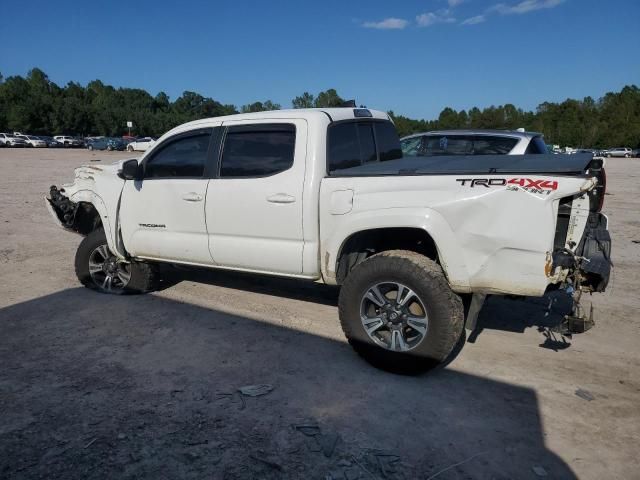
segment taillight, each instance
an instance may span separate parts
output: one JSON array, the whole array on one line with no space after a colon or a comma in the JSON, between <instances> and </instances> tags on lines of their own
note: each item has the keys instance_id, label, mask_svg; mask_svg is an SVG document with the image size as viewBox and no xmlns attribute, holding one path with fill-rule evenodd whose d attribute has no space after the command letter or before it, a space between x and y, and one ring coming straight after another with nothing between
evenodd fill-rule
<instances>
[{"instance_id":1,"label":"taillight","mask_svg":"<svg viewBox=\"0 0 640 480\"><path fill-rule=\"evenodd\" d=\"M606 171L603 166L601 170L601 174L598 178L599 185L595 188L600 188L600 189L597 207L594 211L597 212L601 212L604 204L604 199L606 192Z\"/></svg>"},{"instance_id":2,"label":"taillight","mask_svg":"<svg viewBox=\"0 0 640 480\"><path fill-rule=\"evenodd\" d=\"M595 212L600 212L603 207L606 188L606 174L602 160L598 159L594 159L590 163L586 172L589 175L596 177L597 181L597 185L589 192L590 204L590 211Z\"/></svg>"}]
</instances>

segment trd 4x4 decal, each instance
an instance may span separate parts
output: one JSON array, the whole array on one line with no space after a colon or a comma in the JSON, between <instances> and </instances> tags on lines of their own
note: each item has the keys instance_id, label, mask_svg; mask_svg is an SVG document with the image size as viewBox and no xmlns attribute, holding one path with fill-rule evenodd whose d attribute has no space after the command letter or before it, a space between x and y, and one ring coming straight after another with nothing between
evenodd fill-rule
<instances>
[{"instance_id":1,"label":"trd 4x4 decal","mask_svg":"<svg viewBox=\"0 0 640 480\"><path fill-rule=\"evenodd\" d=\"M531 193L549 193L558 189L558 182L544 179L516 178L493 178L489 179L483 178L467 178L465 179L455 179L463 186L468 186L472 188L479 186L489 188L497 186L507 186L507 190L516 190L521 189Z\"/></svg>"}]
</instances>

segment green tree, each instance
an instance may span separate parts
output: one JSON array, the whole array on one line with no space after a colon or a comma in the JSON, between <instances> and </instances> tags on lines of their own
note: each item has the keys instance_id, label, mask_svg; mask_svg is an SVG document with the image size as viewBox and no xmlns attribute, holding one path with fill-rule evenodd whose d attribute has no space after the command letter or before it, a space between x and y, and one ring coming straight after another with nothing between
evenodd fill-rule
<instances>
[{"instance_id":1,"label":"green tree","mask_svg":"<svg viewBox=\"0 0 640 480\"><path fill-rule=\"evenodd\" d=\"M318 94L314 101L314 107L319 108L324 108L339 107L344 101L337 93L335 89L329 89L325 91Z\"/></svg>"},{"instance_id":2,"label":"green tree","mask_svg":"<svg viewBox=\"0 0 640 480\"><path fill-rule=\"evenodd\" d=\"M257 112L264 111L280 110L281 108L280 104L275 103L270 100L266 100L265 102L255 102L251 104L243 105L240 111L243 113Z\"/></svg>"},{"instance_id":3,"label":"green tree","mask_svg":"<svg viewBox=\"0 0 640 480\"><path fill-rule=\"evenodd\" d=\"M315 99L313 95L308 92L304 92L302 95L295 97L292 101L292 105L294 109L310 108L314 108L314 101Z\"/></svg>"}]
</instances>

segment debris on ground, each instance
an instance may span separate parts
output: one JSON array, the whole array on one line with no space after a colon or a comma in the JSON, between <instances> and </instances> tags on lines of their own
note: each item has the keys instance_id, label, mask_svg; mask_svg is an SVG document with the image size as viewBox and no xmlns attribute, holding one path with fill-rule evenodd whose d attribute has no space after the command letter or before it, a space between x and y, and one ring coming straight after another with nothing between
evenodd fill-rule
<instances>
[{"instance_id":1,"label":"debris on ground","mask_svg":"<svg viewBox=\"0 0 640 480\"><path fill-rule=\"evenodd\" d=\"M307 446L311 452L322 452L326 458L330 458L333 454L339 439L339 435L336 433L322 433L321 428L315 423L310 422L306 423L292 425L293 429L308 437Z\"/></svg>"},{"instance_id":2,"label":"debris on ground","mask_svg":"<svg viewBox=\"0 0 640 480\"><path fill-rule=\"evenodd\" d=\"M595 398L593 394L592 394L588 391L581 388L579 388L575 391L575 395L583 399L588 401L592 401L596 399Z\"/></svg>"},{"instance_id":3,"label":"debris on ground","mask_svg":"<svg viewBox=\"0 0 640 480\"><path fill-rule=\"evenodd\" d=\"M277 461L266 455L261 452L257 454L250 454L249 457L279 471L283 471L283 467Z\"/></svg>"},{"instance_id":4,"label":"debris on ground","mask_svg":"<svg viewBox=\"0 0 640 480\"><path fill-rule=\"evenodd\" d=\"M258 384L256 385L250 385L242 387L238 389L242 395L253 397L261 396L269 393L275 388L271 385L267 384Z\"/></svg>"},{"instance_id":5,"label":"debris on ground","mask_svg":"<svg viewBox=\"0 0 640 480\"><path fill-rule=\"evenodd\" d=\"M457 467L470 461L476 458L477 457L487 453L487 451L485 451L476 454L468 458L457 463L451 465L440 470L434 474L428 477L427 480L431 480L437 477L443 473L453 468Z\"/></svg>"},{"instance_id":6,"label":"debris on ground","mask_svg":"<svg viewBox=\"0 0 640 480\"><path fill-rule=\"evenodd\" d=\"M533 465L532 470L537 476L541 477L545 477L548 475L546 470L541 466L534 466Z\"/></svg>"},{"instance_id":7,"label":"debris on ground","mask_svg":"<svg viewBox=\"0 0 640 480\"><path fill-rule=\"evenodd\" d=\"M632 240L632 243L636 244L640 244L640 240Z\"/></svg>"},{"instance_id":8,"label":"debris on ground","mask_svg":"<svg viewBox=\"0 0 640 480\"><path fill-rule=\"evenodd\" d=\"M328 433L330 434L320 435L316 437L323 453L325 457L329 458L333 455L339 436L335 433Z\"/></svg>"}]
</instances>

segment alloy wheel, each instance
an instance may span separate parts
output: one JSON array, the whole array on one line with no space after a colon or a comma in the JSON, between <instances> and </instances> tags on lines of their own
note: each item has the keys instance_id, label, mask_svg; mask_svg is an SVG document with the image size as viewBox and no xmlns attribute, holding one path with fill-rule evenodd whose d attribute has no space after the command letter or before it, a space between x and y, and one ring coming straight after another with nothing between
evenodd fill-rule
<instances>
[{"instance_id":1,"label":"alloy wheel","mask_svg":"<svg viewBox=\"0 0 640 480\"><path fill-rule=\"evenodd\" d=\"M118 260L116 256L112 254L107 245L103 244L95 248L89 256L89 273L93 281L98 288L106 292L113 293L123 293L131 278L131 264Z\"/></svg>"},{"instance_id":2,"label":"alloy wheel","mask_svg":"<svg viewBox=\"0 0 640 480\"><path fill-rule=\"evenodd\" d=\"M365 291L361 299L360 314L362 325L368 336L378 345L388 350L399 352L406 352L412 350L422 343L426 337L428 329L428 317L424 302L412 289L400 283L394 282L382 282L374 285Z\"/></svg>"}]
</instances>

